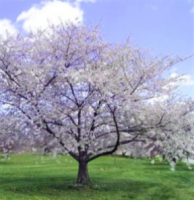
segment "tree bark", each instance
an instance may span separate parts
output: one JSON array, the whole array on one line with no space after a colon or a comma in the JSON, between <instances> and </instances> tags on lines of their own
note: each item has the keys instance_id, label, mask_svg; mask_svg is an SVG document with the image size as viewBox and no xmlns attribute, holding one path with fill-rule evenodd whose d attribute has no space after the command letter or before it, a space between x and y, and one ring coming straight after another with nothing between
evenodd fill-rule
<instances>
[{"instance_id":1,"label":"tree bark","mask_svg":"<svg viewBox=\"0 0 194 200\"><path fill-rule=\"evenodd\" d=\"M81 184L85 184L86 185L90 183L90 181L88 173L87 162L85 161L79 161L79 168L78 172L77 183Z\"/></svg>"}]
</instances>

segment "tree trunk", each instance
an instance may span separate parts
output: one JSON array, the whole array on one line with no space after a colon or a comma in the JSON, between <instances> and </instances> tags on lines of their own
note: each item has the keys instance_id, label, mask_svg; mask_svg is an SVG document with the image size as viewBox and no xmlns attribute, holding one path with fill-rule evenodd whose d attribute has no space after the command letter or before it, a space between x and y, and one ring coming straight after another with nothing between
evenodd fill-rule
<instances>
[{"instance_id":1,"label":"tree trunk","mask_svg":"<svg viewBox=\"0 0 194 200\"><path fill-rule=\"evenodd\" d=\"M89 174L88 176L87 162L85 161L79 161L79 168L77 180L77 183L84 184L88 184L90 183Z\"/></svg>"}]
</instances>

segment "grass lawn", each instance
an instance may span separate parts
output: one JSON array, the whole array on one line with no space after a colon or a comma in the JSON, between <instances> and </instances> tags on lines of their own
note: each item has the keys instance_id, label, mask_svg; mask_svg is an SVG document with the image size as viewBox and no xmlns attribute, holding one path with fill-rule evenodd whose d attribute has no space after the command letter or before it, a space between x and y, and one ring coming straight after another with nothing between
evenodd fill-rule
<instances>
[{"instance_id":1,"label":"grass lawn","mask_svg":"<svg viewBox=\"0 0 194 200\"><path fill-rule=\"evenodd\" d=\"M11 155L11 159L6 161L0 161L0 200L48 200L52 199L61 200L61 199L68 200L134 200L194 200L194 170L189 171L184 163L179 163L174 172L170 171L170 166L164 162L157 162L153 165L150 164L150 160L132 159L121 157L111 157L113 156L103 157L95 160L89 164L89 172L93 185L86 187L81 187L74 184L77 176L77 163L70 156L60 156L56 159L52 159L46 156L42 157L35 155L27 155Z\"/></svg>"}]
</instances>

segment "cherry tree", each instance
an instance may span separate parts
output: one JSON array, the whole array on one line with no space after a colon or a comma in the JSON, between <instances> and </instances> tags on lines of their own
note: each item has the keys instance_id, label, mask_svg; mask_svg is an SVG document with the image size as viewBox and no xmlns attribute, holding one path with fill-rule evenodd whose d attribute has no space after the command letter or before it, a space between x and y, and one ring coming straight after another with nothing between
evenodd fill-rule
<instances>
[{"instance_id":1,"label":"cherry tree","mask_svg":"<svg viewBox=\"0 0 194 200\"><path fill-rule=\"evenodd\" d=\"M14 35L0 41L0 74L1 78L0 83L0 100L2 104L14 109L17 116L28 124L28 127L33 127L34 134L41 138L46 133L51 136L79 163L79 167L77 183L88 184L90 181L88 173L87 164L91 161L101 156L114 153L117 149L119 145L138 142L146 144L158 141L156 138L164 137L166 128L171 133L176 130L175 125L179 121L177 116L184 116L184 112L180 111L180 115L175 116L175 113L181 108L174 109L173 105L183 101L188 102L184 107L187 113L185 115L193 110L193 101L179 99L176 90L181 80L181 77L169 77L164 74L175 64L185 59L177 57L173 58L168 56L158 57L154 57L144 50L132 46L129 40L122 44L110 44L104 41L100 35L97 27L76 26L72 24L62 24L58 26L51 25L47 30L34 32L27 35ZM161 100L154 104L155 99L165 99L166 104ZM168 109L164 107L168 104ZM18 123L19 126L24 123Z\"/></svg>"}]
</instances>

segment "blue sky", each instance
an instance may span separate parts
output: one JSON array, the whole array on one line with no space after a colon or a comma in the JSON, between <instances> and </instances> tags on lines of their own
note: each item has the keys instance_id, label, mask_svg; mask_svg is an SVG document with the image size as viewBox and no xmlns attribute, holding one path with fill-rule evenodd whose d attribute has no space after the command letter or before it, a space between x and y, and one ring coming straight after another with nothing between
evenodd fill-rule
<instances>
[{"instance_id":1,"label":"blue sky","mask_svg":"<svg viewBox=\"0 0 194 200\"><path fill-rule=\"evenodd\" d=\"M124 42L127 37L130 36L132 43L141 47L150 49L153 54L158 55L164 55L168 54L186 56L194 54L194 0L66 0L43 1L33 0L0 0L0 35L5 36L5 31L6 29L11 32L16 32L17 30L26 31L32 30L37 28L45 28L48 20L54 23L58 23L59 16L62 19L75 21L75 17L84 24L100 24L101 30L105 39L113 43L117 43ZM175 66L171 72L173 74L187 74L185 83L183 84L181 88L184 94L194 97L194 57L188 60Z\"/></svg>"}]
</instances>

